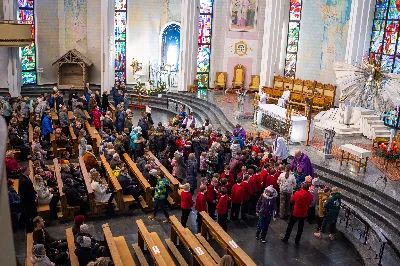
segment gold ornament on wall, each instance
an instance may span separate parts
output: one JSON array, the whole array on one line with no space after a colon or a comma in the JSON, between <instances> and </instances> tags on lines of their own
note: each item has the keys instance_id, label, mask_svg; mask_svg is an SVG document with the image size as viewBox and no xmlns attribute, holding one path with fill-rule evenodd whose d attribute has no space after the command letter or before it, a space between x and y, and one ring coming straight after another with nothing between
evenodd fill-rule
<instances>
[{"instance_id":1,"label":"gold ornament on wall","mask_svg":"<svg viewBox=\"0 0 400 266\"><path fill-rule=\"evenodd\" d=\"M247 55L247 51L249 50L247 43L243 41L240 41L234 44L234 54L238 54L236 55L241 56Z\"/></svg>"}]
</instances>

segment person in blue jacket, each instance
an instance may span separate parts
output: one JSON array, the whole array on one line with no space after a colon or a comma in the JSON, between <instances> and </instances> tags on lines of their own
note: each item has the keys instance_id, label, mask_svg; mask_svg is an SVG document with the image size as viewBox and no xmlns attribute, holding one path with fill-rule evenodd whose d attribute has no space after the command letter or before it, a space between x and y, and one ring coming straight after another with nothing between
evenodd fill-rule
<instances>
[{"instance_id":1,"label":"person in blue jacket","mask_svg":"<svg viewBox=\"0 0 400 266\"><path fill-rule=\"evenodd\" d=\"M120 103L124 102L124 98L122 93L121 90L119 90L115 93L114 104L115 102L115 107L117 107Z\"/></svg>"},{"instance_id":2,"label":"person in blue jacket","mask_svg":"<svg viewBox=\"0 0 400 266\"><path fill-rule=\"evenodd\" d=\"M125 120L125 111L119 111L116 116L115 124L114 125L118 133L121 134L121 132L122 132Z\"/></svg>"},{"instance_id":3,"label":"person in blue jacket","mask_svg":"<svg viewBox=\"0 0 400 266\"><path fill-rule=\"evenodd\" d=\"M51 116L50 112L48 112L43 116L42 125L42 132L41 132L43 136L44 140L49 142L50 140L50 135L53 131L52 127Z\"/></svg>"}]
</instances>

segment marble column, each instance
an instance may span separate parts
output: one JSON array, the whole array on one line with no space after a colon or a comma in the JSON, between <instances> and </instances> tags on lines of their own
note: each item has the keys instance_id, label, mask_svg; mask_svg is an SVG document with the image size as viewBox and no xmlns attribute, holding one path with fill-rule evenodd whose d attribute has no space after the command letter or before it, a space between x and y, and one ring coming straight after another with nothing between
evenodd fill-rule
<instances>
[{"instance_id":1,"label":"marble column","mask_svg":"<svg viewBox=\"0 0 400 266\"><path fill-rule=\"evenodd\" d=\"M13 98L20 95L21 88L22 82L22 76L21 78L22 73L21 64L19 56L19 47L9 47L8 50L8 76L7 74L8 80L9 92ZM18 4L17 0L3 0L3 20L12 20L17 21L17 14Z\"/></svg>"},{"instance_id":2,"label":"marble column","mask_svg":"<svg viewBox=\"0 0 400 266\"><path fill-rule=\"evenodd\" d=\"M196 67L197 59L198 25L200 0L182 0L181 7L181 30L180 57L179 78L178 91L186 91L188 85L192 84L194 79L196 75L197 65Z\"/></svg>"},{"instance_id":3,"label":"marble column","mask_svg":"<svg viewBox=\"0 0 400 266\"><path fill-rule=\"evenodd\" d=\"M115 56L114 39L114 0L101 0L101 13L102 11L101 20L101 92L104 92L105 90L110 91L115 82L114 81L115 72L114 67Z\"/></svg>"},{"instance_id":4,"label":"marble column","mask_svg":"<svg viewBox=\"0 0 400 266\"><path fill-rule=\"evenodd\" d=\"M261 65L260 82L261 86L271 86L274 75L284 75L285 59L285 53L286 49L289 14L290 1L274 0L266 0L265 16L263 41Z\"/></svg>"},{"instance_id":5,"label":"marble column","mask_svg":"<svg viewBox=\"0 0 400 266\"><path fill-rule=\"evenodd\" d=\"M373 22L376 0L353 0L351 8L351 17L350 17L346 50L345 61L349 64L353 65L357 62L360 62L362 56L367 56L369 53L371 37Z\"/></svg>"}]
</instances>

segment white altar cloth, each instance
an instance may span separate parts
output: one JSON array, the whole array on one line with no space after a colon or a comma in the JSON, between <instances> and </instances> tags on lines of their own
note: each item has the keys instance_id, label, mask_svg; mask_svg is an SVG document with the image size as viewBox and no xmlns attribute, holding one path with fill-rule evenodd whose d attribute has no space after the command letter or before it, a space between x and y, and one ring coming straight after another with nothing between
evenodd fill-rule
<instances>
[{"instance_id":1,"label":"white altar cloth","mask_svg":"<svg viewBox=\"0 0 400 266\"><path fill-rule=\"evenodd\" d=\"M372 157L372 155L371 151L367 150L351 144L346 144L341 146L340 145L340 149L351 154L356 156L361 159L365 159L368 157Z\"/></svg>"},{"instance_id":2,"label":"white altar cloth","mask_svg":"<svg viewBox=\"0 0 400 266\"><path fill-rule=\"evenodd\" d=\"M291 116L292 126L290 140L292 142L297 142L306 141L307 131L307 118L304 116ZM262 115L264 113L276 118L280 118L283 122L286 120L286 114L287 110L274 104L259 104L259 108L257 116L257 124L261 125ZM310 136L309 140L311 141L314 131L314 119L311 123Z\"/></svg>"}]
</instances>

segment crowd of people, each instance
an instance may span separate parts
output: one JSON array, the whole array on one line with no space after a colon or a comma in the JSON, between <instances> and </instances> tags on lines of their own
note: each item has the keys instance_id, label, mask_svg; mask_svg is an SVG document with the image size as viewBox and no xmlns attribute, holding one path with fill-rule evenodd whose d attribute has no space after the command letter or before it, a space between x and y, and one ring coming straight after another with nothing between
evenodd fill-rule
<instances>
[{"instance_id":1,"label":"crowd of people","mask_svg":"<svg viewBox=\"0 0 400 266\"><path fill-rule=\"evenodd\" d=\"M316 237L321 238L328 225L331 240L335 237L335 226L340 208L340 194L337 188L324 187L315 176L311 162L305 153L296 151L290 164L288 148L284 139L271 133L272 145L258 133L250 135L238 124L232 132L224 132L219 128L214 128L208 119L201 125L191 113L186 113L183 106L178 114L166 123L154 123L150 112L142 112L135 126L132 112L129 108L130 100L123 87L117 82L111 92L116 107L115 120L109 110L108 93L93 93L87 88L81 95L72 87L68 92L68 100L65 105L63 92L57 90L49 97L42 95L36 100L19 97L15 100L5 97L1 102L2 113L8 124L11 149L20 151L18 161L33 160L33 174L29 167L21 167L12 150L6 153L6 167L8 179L10 206L15 221L14 225L18 226L19 217L22 213L27 232L34 232L34 245L32 261L35 265L51 265L38 262L45 254L50 261L57 264L65 258L66 245L64 240L54 240L44 231L43 219L37 216L36 208L37 204L49 204L51 213L55 219L58 211L59 193L53 167L46 165L46 160L54 155L49 135L54 134L57 147L65 148L60 157L62 186L68 205L80 207L76 214L74 231L77 256L83 265L106 259L104 244L96 240L88 233L84 218L90 211L86 185L78 165L71 163L73 157L82 157L90 177L95 201L107 204L107 213L113 213L115 207L113 190L108 187L104 170L93 151L93 142L84 125L87 120L93 124L101 139L99 153L105 156L125 195L132 195L138 203L142 190L136 178L130 174L125 163L121 158L124 153L129 154L151 186L154 203L154 211L148 218L155 221L159 210L163 211L165 224L169 222L168 204L169 182L152 157L150 151L170 173L180 181L182 190L180 202L182 211L181 222L186 227L192 207L197 211L197 227L200 228L202 220L200 212L205 211L227 231L229 222L237 220L258 219L255 236L265 244L269 224L277 218L289 220L285 236L281 241L288 243L294 224L299 223L295 243L300 242L305 220L312 224L317 219ZM75 155L69 129L70 124L78 139L79 151ZM28 138L28 123L33 126L33 140L30 145ZM50 110L58 112L58 122L53 125ZM18 194L13 185L13 179L19 179ZM68 109L74 112L74 122L68 118ZM84 110L88 111L90 118L86 116ZM32 184L31 173L35 177ZM133 203L130 208L137 207Z\"/></svg>"}]
</instances>

